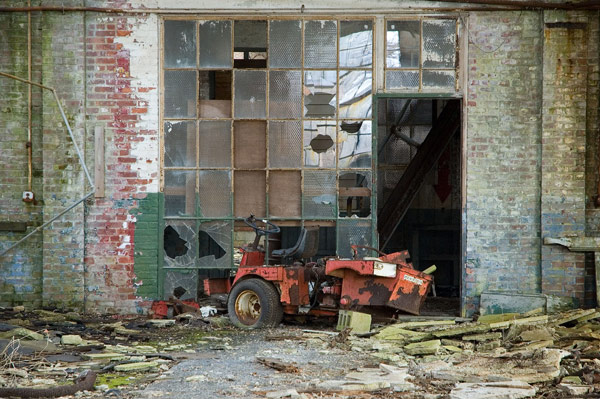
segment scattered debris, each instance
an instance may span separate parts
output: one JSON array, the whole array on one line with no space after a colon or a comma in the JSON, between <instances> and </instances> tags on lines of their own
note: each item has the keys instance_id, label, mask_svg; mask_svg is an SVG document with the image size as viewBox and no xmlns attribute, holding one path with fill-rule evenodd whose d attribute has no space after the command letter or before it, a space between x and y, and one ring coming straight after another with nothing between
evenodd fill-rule
<instances>
[{"instance_id":1,"label":"scattered debris","mask_svg":"<svg viewBox=\"0 0 600 399\"><path fill-rule=\"evenodd\" d=\"M28 398L51 397L59 397L68 395L72 395L80 391L92 391L98 374L92 371L85 371L82 375L78 376L74 384L70 385L65 385L47 388L30 388L18 387L0 388L0 397L13 397Z\"/></svg>"},{"instance_id":2,"label":"scattered debris","mask_svg":"<svg viewBox=\"0 0 600 399\"><path fill-rule=\"evenodd\" d=\"M266 366L282 372L291 373L299 373L300 370L295 363L291 363L285 362L275 358L257 357L256 360L260 363Z\"/></svg>"}]
</instances>

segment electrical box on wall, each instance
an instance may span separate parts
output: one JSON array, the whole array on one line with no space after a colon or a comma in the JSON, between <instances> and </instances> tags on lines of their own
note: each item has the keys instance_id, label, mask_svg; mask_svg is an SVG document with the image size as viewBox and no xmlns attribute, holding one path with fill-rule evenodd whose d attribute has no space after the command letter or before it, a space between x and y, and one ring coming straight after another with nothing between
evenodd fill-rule
<instances>
[{"instance_id":1,"label":"electrical box on wall","mask_svg":"<svg viewBox=\"0 0 600 399\"><path fill-rule=\"evenodd\" d=\"M34 196L33 192L28 191L24 191L22 197L23 201L26 202L33 202L34 200Z\"/></svg>"}]
</instances>

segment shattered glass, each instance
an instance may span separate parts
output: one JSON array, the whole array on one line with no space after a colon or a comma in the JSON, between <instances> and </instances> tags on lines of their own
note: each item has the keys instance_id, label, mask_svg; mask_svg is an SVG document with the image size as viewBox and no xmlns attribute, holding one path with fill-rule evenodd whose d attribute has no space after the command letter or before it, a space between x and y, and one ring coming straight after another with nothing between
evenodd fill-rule
<instances>
[{"instance_id":1,"label":"shattered glass","mask_svg":"<svg viewBox=\"0 0 600 399\"><path fill-rule=\"evenodd\" d=\"M270 21L269 50L269 63L271 68L300 68L302 64L301 56L302 50L301 21L283 20L279 21Z\"/></svg>"},{"instance_id":2,"label":"shattered glass","mask_svg":"<svg viewBox=\"0 0 600 399\"><path fill-rule=\"evenodd\" d=\"M164 86L165 90L164 99L164 116L168 118L184 118L188 117L192 118L196 116L196 72L187 70L166 70L164 73Z\"/></svg>"},{"instance_id":3,"label":"shattered glass","mask_svg":"<svg viewBox=\"0 0 600 399\"><path fill-rule=\"evenodd\" d=\"M309 218L332 219L336 217L336 171L319 171L305 170L304 175L303 206L303 218Z\"/></svg>"},{"instance_id":4,"label":"shattered glass","mask_svg":"<svg viewBox=\"0 0 600 399\"><path fill-rule=\"evenodd\" d=\"M420 21L415 20L411 21L388 21L387 25L386 44L386 66L389 68L415 68L419 67L420 40Z\"/></svg>"},{"instance_id":5,"label":"shattered glass","mask_svg":"<svg viewBox=\"0 0 600 399\"><path fill-rule=\"evenodd\" d=\"M196 221L192 220L167 220L164 231L164 266L168 268L185 267L191 268L196 266L197 246Z\"/></svg>"},{"instance_id":6,"label":"shattered glass","mask_svg":"<svg viewBox=\"0 0 600 399\"><path fill-rule=\"evenodd\" d=\"M352 258L353 254L352 250L350 246L353 245L372 246L372 239L371 222L359 219L342 219L337 222L338 229L337 240L338 256L345 258ZM371 251L359 248L357 250L359 258L373 255Z\"/></svg>"},{"instance_id":7,"label":"shattered glass","mask_svg":"<svg viewBox=\"0 0 600 399\"><path fill-rule=\"evenodd\" d=\"M339 217L365 218L371 216L371 199L372 173L366 172L349 172L340 173L339 178L339 190L338 194L339 200Z\"/></svg>"},{"instance_id":8,"label":"shattered glass","mask_svg":"<svg viewBox=\"0 0 600 399\"><path fill-rule=\"evenodd\" d=\"M337 71L305 71L304 79L304 116L315 118L326 118L335 117L336 111Z\"/></svg>"},{"instance_id":9,"label":"shattered glass","mask_svg":"<svg viewBox=\"0 0 600 399\"><path fill-rule=\"evenodd\" d=\"M170 170L165 170L164 177L165 216L194 216L195 212L195 195L196 175L194 171Z\"/></svg>"},{"instance_id":10,"label":"shattered glass","mask_svg":"<svg viewBox=\"0 0 600 399\"><path fill-rule=\"evenodd\" d=\"M301 163L302 132L300 121L269 121L269 166L272 168L280 168L299 167Z\"/></svg>"},{"instance_id":11,"label":"shattered glass","mask_svg":"<svg viewBox=\"0 0 600 399\"><path fill-rule=\"evenodd\" d=\"M287 119L298 118L301 116L301 112L302 78L301 71L271 71L269 83L269 118L283 118Z\"/></svg>"},{"instance_id":12,"label":"shattered glass","mask_svg":"<svg viewBox=\"0 0 600 399\"><path fill-rule=\"evenodd\" d=\"M227 217L231 215L231 172L218 170L205 170L199 172L199 215L203 217Z\"/></svg>"},{"instance_id":13,"label":"shattered glass","mask_svg":"<svg viewBox=\"0 0 600 399\"><path fill-rule=\"evenodd\" d=\"M195 152L196 144L195 123L187 121L181 122L168 121L164 123L164 167L192 167L196 166L196 156Z\"/></svg>"},{"instance_id":14,"label":"shattered glass","mask_svg":"<svg viewBox=\"0 0 600 399\"><path fill-rule=\"evenodd\" d=\"M305 28L304 63L305 68L337 68L337 22L329 20L316 21L305 21Z\"/></svg>"},{"instance_id":15,"label":"shattered glass","mask_svg":"<svg viewBox=\"0 0 600 399\"><path fill-rule=\"evenodd\" d=\"M340 67L348 67L352 68L367 67L371 67L373 59L373 42L372 21L340 21Z\"/></svg>"},{"instance_id":16,"label":"shattered glass","mask_svg":"<svg viewBox=\"0 0 600 399\"><path fill-rule=\"evenodd\" d=\"M336 164L336 145L336 126L334 121L329 122L325 121L304 121L304 133L303 137L304 149L304 166L308 167L335 168Z\"/></svg>"},{"instance_id":17,"label":"shattered glass","mask_svg":"<svg viewBox=\"0 0 600 399\"><path fill-rule=\"evenodd\" d=\"M456 44L456 20L445 19L447 20L431 20L423 21L423 68L455 68Z\"/></svg>"},{"instance_id":18,"label":"shattered glass","mask_svg":"<svg viewBox=\"0 0 600 399\"><path fill-rule=\"evenodd\" d=\"M387 70L386 73L386 78L385 82L386 89L419 89L419 71L411 71Z\"/></svg>"},{"instance_id":19,"label":"shattered glass","mask_svg":"<svg viewBox=\"0 0 600 399\"><path fill-rule=\"evenodd\" d=\"M231 267L231 250L232 240L231 233L233 230L233 223L229 221L212 221L200 223L199 231L199 268L227 268Z\"/></svg>"},{"instance_id":20,"label":"shattered glass","mask_svg":"<svg viewBox=\"0 0 600 399\"><path fill-rule=\"evenodd\" d=\"M199 21L199 38L200 68L231 68L232 64L231 47L231 21Z\"/></svg>"},{"instance_id":21,"label":"shattered glass","mask_svg":"<svg viewBox=\"0 0 600 399\"><path fill-rule=\"evenodd\" d=\"M177 290L179 294L183 293L179 299L184 300L190 299L197 300L199 278L197 270L165 270L164 287L164 299L168 299L169 297L174 296L174 292Z\"/></svg>"},{"instance_id":22,"label":"shattered glass","mask_svg":"<svg viewBox=\"0 0 600 399\"><path fill-rule=\"evenodd\" d=\"M362 168L369 169L372 167L371 163L372 153L372 124L370 120L366 120L361 122L342 122L340 128L338 137L339 155L338 168Z\"/></svg>"},{"instance_id":23,"label":"shattered glass","mask_svg":"<svg viewBox=\"0 0 600 399\"><path fill-rule=\"evenodd\" d=\"M371 117L372 105L372 70L355 70L353 71L340 71L339 82L339 115L340 118L355 118L359 119Z\"/></svg>"},{"instance_id":24,"label":"shattered glass","mask_svg":"<svg viewBox=\"0 0 600 399\"><path fill-rule=\"evenodd\" d=\"M235 90L234 112L235 118L264 119L266 116L266 72L253 70L235 70L235 80L234 84Z\"/></svg>"},{"instance_id":25,"label":"shattered glass","mask_svg":"<svg viewBox=\"0 0 600 399\"><path fill-rule=\"evenodd\" d=\"M196 21L165 20L164 25L164 63L166 68L184 68L196 66Z\"/></svg>"}]
</instances>

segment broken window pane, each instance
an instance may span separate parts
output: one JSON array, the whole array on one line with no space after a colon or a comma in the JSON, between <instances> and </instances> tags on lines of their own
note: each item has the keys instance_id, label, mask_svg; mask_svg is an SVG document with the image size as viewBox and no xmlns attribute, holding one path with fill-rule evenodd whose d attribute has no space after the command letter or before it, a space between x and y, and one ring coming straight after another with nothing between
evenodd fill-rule
<instances>
[{"instance_id":1,"label":"broken window pane","mask_svg":"<svg viewBox=\"0 0 600 399\"><path fill-rule=\"evenodd\" d=\"M266 118L266 72L262 71L246 70L235 70L235 81L234 85L235 89L235 109L234 114L236 118L261 119Z\"/></svg>"},{"instance_id":2,"label":"broken window pane","mask_svg":"<svg viewBox=\"0 0 600 399\"><path fill-rule=\"evenodd\" d=\"M231 215L231 171L221 171L213 170L211 171L199 171L199 211L201 217L227 217Z\"/></svg>"},{"instance_id":3,"label":"broken window pane","mask_svg":"<svg viewBox=\"0 0 600 399\"><path fill-rule=\"evenodd\" d=\"M386 48L386 66L389 68L415 68L419 66L420 40L420 21L388 21L387 25Z\"/></svg>"},{"instance_id":4,"label":"broken window pane","mask_svg":"<svg viewBox=\"0 0 600 399\"><path fill-rule=\"evenodd\" d=\"M266 167L266 121L234 121L234 167L238 169L262 169Z\"/></svg>"},{"instance_id":5,"label":"broken window pane","mask_svg":"<svg viewBox=\"0 0 600 399\"><path fill-rule=\"evenodd\" d=\"M234 216L247 218L252 214L259 218L264 218L266 215L266 175L264 171L234 171Z\"/></svg>"},{"instance_id":6,"label":"broken window pane","mask_svg":"<svg viewBox=\"0 0 600 399\"><path fill-rule=\"evenodd\" d=\"M164 266L168 268L175 267L196 267L197 245L196 222L193 220L182 220L178 221L172 220L168 220L164 230Z\"/></svg>"},{"instance_id":7,"label":"broken window pane","mask_svg":"<svg viewBox=\"0 0 600 399\"><path fill-rule=\"evenodd\" d=\"M304 92L305 117L324 118L335 117L336 109L337 71L305 71Z\"/></svg>"},{"instance_id":8,"label":"broken window pane","mask_svg":"<svg viewBox=\"0 0 600 399\"><path fill-rule=\"evenodd\" d=\"M227 118L231 117L231 99L232 71L199 71L199 118Z\"/></svg>"},{"instance_id":9,"label":"broken window pane","mask_svg":"<svg viewBox=\"0 0 600 399\"><path fill-rule=\"evenodd\" d=\"M199 32L200 68L231 68L232 61L231 58L231 21L199 21Z\"/></svg>"},{"instance_id":10,"label":"broken window pane","mask_svg":"<svg viewBox=\"0 0 600 399\"><path fill-rule=\"evenodd\" d=\"M266 68L267 34L267 21L245 20L239 20L234 22L234 68Z\"/></svg>"},{"instance_id":11,"label":"broken window pane","mask_svg":"<svg viewBox=\"0 0 600 399\"><path fill-rule=\"evenodd\" d=\"M199 163L200 167L230 167L231 163L231 121L199 121Z\"/></svg>"},{"instance_id":12,"label":"broken window pane","mask_svg":"<svg viewBox=\"0 0 600 399\"><path fill-rule=\"evenodd\" d=\"M181 166L186 167L194 167L196 164L196 135L194 122L175 122L167 121L164 125L164 166L167 167Z\"/></svg>"},{"instance_id":13,"label":"broken window pane","mask_svg":"<svg viewBox=\"0 0 600 399\"><path fill-rule=\"evenodd\" d=\"M164 289L164 299L167 299L178 294L180 300L186 300L188 299L197 300L197 294L199 279L197 270L165 270Z\"/></svg>"},{"instance_id":14,"label":"broken window pane","mask_svg":"<svg viewBox=\"0 0 600 399\"><path fill-rule=\"evenodd\" d=\"M335 121L304 121L304 133L303 137L304 149L304 166L308 167L335 168L336 146L336 128Z\"/></svg>"},{"instance_id":15,"label":"broken window pane","mask_svg":"<svg viewBox=\"0 0 600 399\"><path fill-rule=\"evenodd\" d=\"M456 20L428 20L423 22L423 68L455 68L456 39Z\"/></svg>"},{"instance_id":16,"label":"broken window pane","mask_svg":"<svg viewBox=\"0 0 600 399\"><path fill-rule=\"evenodd\" d=\"M350 246L353 245L372 246L372 237L371 222L358 219L342 219L337 221L338 225L337 243L338 255L343 258L352 258L353 254L352 250ZM359 259L366 256L374 256L373 252L365 249L358 248L357 250Z\"/></svg>"},{"instance_id":17,"label":"broken window pane","mask_svg":"<svg viewBox=\"0 0 600 399\"><path fill-rule=\"evenodd\" d=\"M339 177L339 198L338 203L339 217L355 217L365 218L370 216L371 212L371 172L357 172L355 173L341 173Z\"/></svg>"},{"instance_id":18,"label":"broken window pane","mask_svg":"<svg viewBox=\"0 0 600 399\"><path fill-rule=\"evenodd\" d=\"M446 71L448 70L423 70L423 87L430 88L436 88L449 89L454 90L455 86L455 70Z\"/></svg>"},{"instance_id":19,"label":"broken window pane","mask_svg":"<svg viewBox=\"0 0 600 399\"><path fill-rule=\"evenodd\" d=\"M371 67L373 59L373 46L372 21L340 21L340 67Z\"/></svg>"},{"instance_id":20,"label":"broken window pane","mask_svg":"<svg viewBox=\"0 0 600 399\"><path fill-rule=\"evenodd\" d=\"M372 106L372 70L355 70L353 71L340 71L339 83L340 87L339 92L340 98L339 102L340 112L339 118L370 118Z\"/></svg>"},{"instance_id":21,"label":"broken window pane","mask_svg":"<svg viewBox=\"0 0 600 399\"><path fill-rule=\"evenodd\" d=\"M360 122L341 122L338 139L339 151L339 159L338 168L362 168L369 169L372 167L371 163L372 139L371 120L367 120Z\"/></svg>"},{"instance_id":22,"label":"broken window pane","mask_svg":"<svg viewBox=\"0 0 600 399\"><path fill-rule=\"evenodd\" d=\"M301 34L301 21L292 21L285 20L281 21L270 21L269 50L269 64L271 68L300 68L302 64L301 57L302 53Z\"/></svg>"},{"instance_id":23,"label":"broken window pane","mask_svg":"<svg viewBox=\"0 0 600 399\"><path fill-rule=\"evenodd\" d=\"M269 85L269 118L283 118L287 119L298 118L301 116L301 106L302 78L301 71L271 71Z\"/></svg>"},{"instance_id":24,"label":"broken window pane","mask_svg":"<svg viewBox=\"0 0 600 399\"><path fill-rule=\"evenodd\" d=\"M231 237L233 226L232 222L228 221L212 221L201 223L198 236L199 243L198 252L200 268L227 268L231 267L231 249L232 237Z\"/></svg>"},{"instance_id":25,"label":"broken window pane","mask_svg":"<svg viewBox=\"0 0 600 399\"><path fill-rule=\"evenodd\" d=\"M298 171L271 171L269 174L269 217L292 218L301 217L301 173Z\"/></svg>"},{"instance_id":26,"label":"broken window pane","mask_svg":"<svg viewBox=\"0 0 600 399\"><path fill-rule=\"evenodd\" d=\"M304 63L305 68L337 68L337 21L305 21L305 28Z\"/></svg>"},{"instance_id":27,"label":"broken window pane","mask_svg":"<svg viewBox=\"0 0 600 399\"><path fill-rule=\"evenodd\" d=\"M193 216L195 213L195 190L196 176L194 171L166 170L164 175L165 216Z\"/></svg>"},{"instance_id":28,"label":"broken window pane","mask_svg":"<svg viewBox=\"0 0 600 399\"><path fill-rule=\"evenodd\" d=\"M175 68L196 67L196 21L165 20L164 25L164 40L165 46L164 59L165 67L170 68Z\"/></svg>"},{"instance_id":29,"label":"broken window pane","mask_svg":"<svg viewBox=\"0 0 600 399\"><path fill-rule=\"evenodd\" d=\"M336 217L336 171L319 171L305 170L304 175L303 204L303 218L310 218L331 219Z\"/></svg>"},{"instance_id":30,"label":"broken window pane","mask_svg":"<svg viewBox=\"0 0 600 399\"><path fill-rule=\"evenodd\" d=\"M164 71L164 86L165 90L164 99L164 116L168 118L184 118L188 117L192 118L196 116L196 71L178 70L174 71Z\"/></svg>"},{"instance_id":31,"label":"broken window pane","mask_svg":"<svg viewBox=\"0 0 600 399\"><path fill-rule=\"evenodd\" d=\"M272 168L291 168L300 167L301 163L302 134L300 121L269 121L269 166Z\"/></svg>"},{"instance_id":32,"label":"broken window pane","mask_svg":"<svg viewBox=\"0 0 600 399\"><path fill-rule=\"evenodd\" d=\"M419 89L419 71L393 71L386 71L386 82L385 84L387 89Z\"/></svg>"}]
</instances>

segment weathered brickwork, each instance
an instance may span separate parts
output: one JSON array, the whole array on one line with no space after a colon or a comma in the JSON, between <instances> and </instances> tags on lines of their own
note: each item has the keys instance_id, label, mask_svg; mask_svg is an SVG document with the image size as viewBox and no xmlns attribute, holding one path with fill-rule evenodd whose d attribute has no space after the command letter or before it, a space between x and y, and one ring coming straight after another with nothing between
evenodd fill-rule
<instances>
[{"instance_id":1,"label":"weathered brickwork","mask_svg":"<svg viewBox=\"0 0 600 399\"><path fill-rule=\"evenodd\" d=\"M538 291L540 282L539 256L540 240L540 153L541 127L540 118L542 69L541 65L542 37L540 30L540 14L536 12L509 12L505 13L474 13L469 20L469 34L472 42L468 47L467 116L467 179L466 226L467 234L463 288L466 309L469 314L477 310L479 293L488 290L534 293Z\"/></svg>"}]
</instances>

